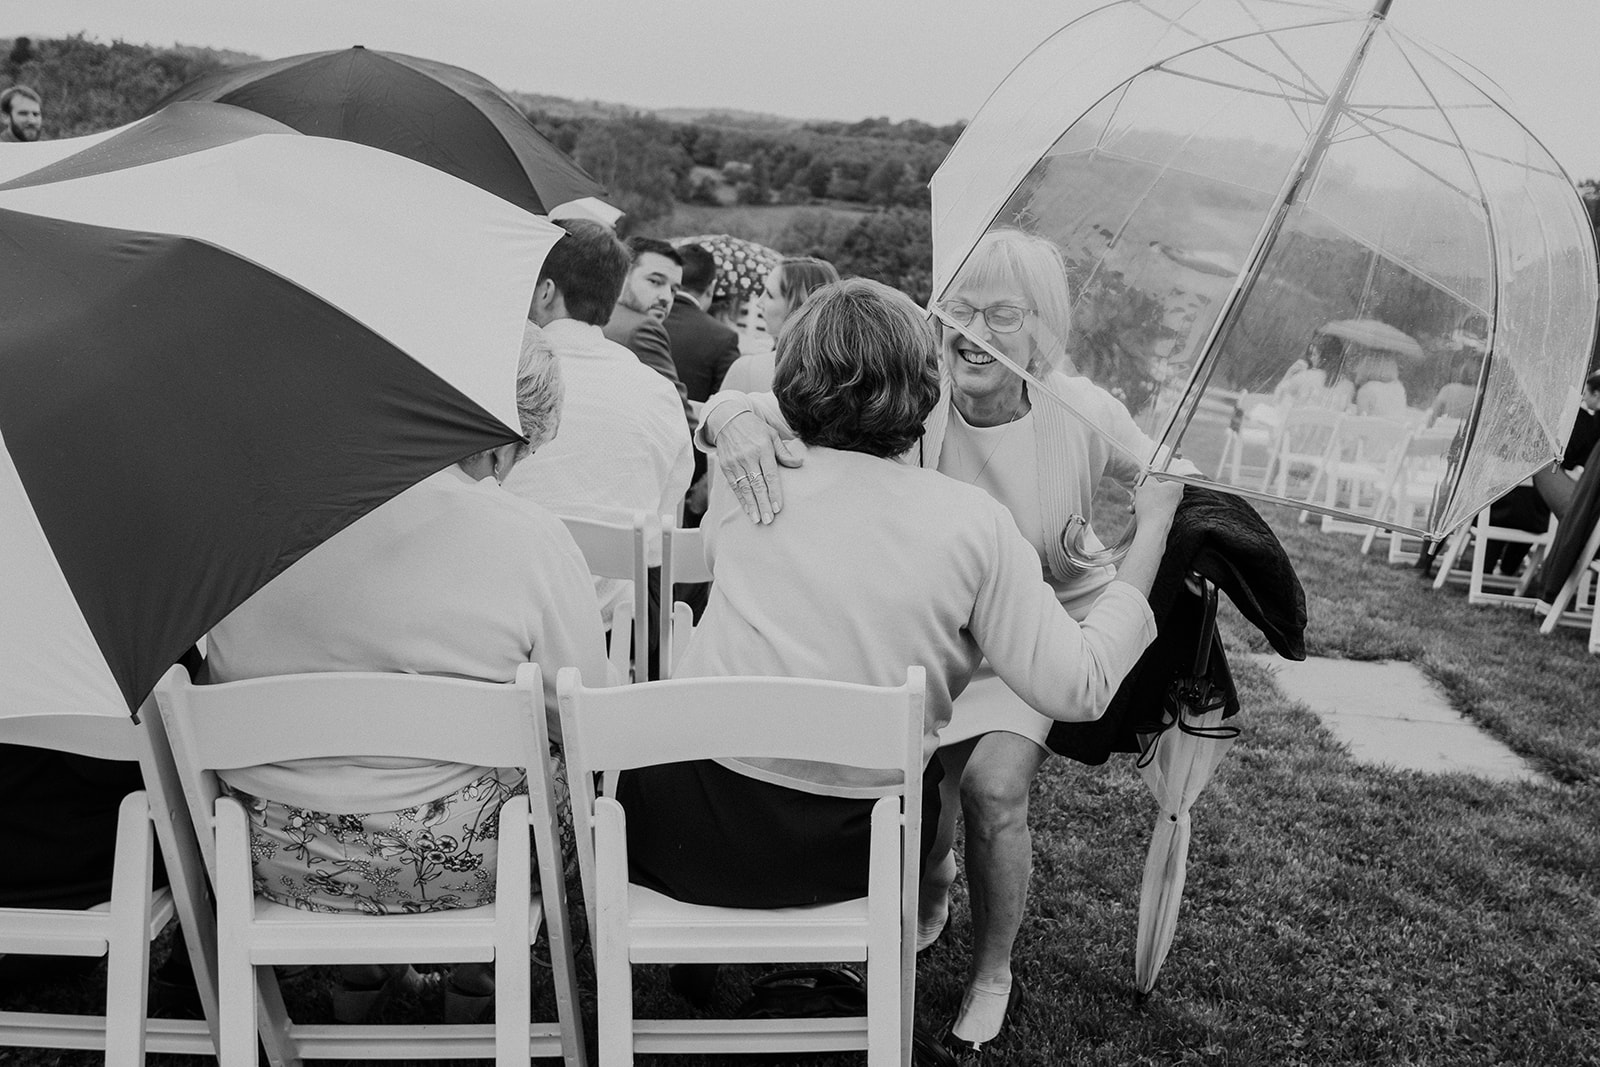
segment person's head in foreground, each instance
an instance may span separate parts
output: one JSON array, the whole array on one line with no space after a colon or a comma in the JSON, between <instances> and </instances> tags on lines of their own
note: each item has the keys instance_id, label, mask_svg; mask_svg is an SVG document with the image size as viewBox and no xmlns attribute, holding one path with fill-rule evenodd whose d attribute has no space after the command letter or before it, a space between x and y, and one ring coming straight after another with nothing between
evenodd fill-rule
<instances>
[{"instance_id":1,"label":"person's head in foreground","mask_svg":"<svg viewBox=\"0 0 1600 1067\"><path fill-rule=\"evenodd\" d=\"M768 332L774 338L778 337L784 324L816 289L839 280L839 274L831 263L815 257L790 257L784 259L768 273L760 300L760 310Z\"/></svg>"},{"instance_id":2,"label":"person's head in foreground","mask_svg":"<svg viewBox=\"0 0 1600 1067\"><path fill-rule=\"evenodd\" d=\"M589 325L603 326L610 318L632 261L629 251L612 231L596 222L582 219L565 219L556 223L568 232L552 248L543 262L529 312L529 320L542 327L561 318L570 318Z\"/></svg>"},{"instance_id":3,"label":"person's head in foreground","mask_svg":"<svg viewBox=\"0 0 1600 1067\"><path fill-rule=\"evenodd\" d=\"M987 352L979 342L986 342L1012 361L1037 374L1071 366L1066 349L1071 330L1072 306L1065 263L1059 249L1050 240L1013 229L1000 229L984 234L962 267L952 292L940 302L940 308L964 329L942 329L944 362L958 396L1022 403L1022 379Z\"/></svg>"},{"instance_id":4,"label":"person's head in foreground","mask_svg":"<svg viewBox=\"0 0 1600 1067\"><path fill-rule=\"evenodd\" d=\"M659 321L664 320L671 307L674 291L683 279L684 264L681 256L668 242L653 238L633 236L625 243L632 257L632 262L617 302L629 309L642 314L647 314Z\"/></svg>"},{"instance_id":5,"label":"person's head in foreground","mask_svg":"<svg viewBox=\"0 0 1600 1067\"><path fill-rule=\"evenodd\" d=\"M460 461L459 465L464 472L479 480L491 476L502 483L515 465L554 438L559 426L564 387L557 358L543 330L530 321L524 328L516 385L516 398L520 427L526 439L482 451Z\"/></svg>"},{"instance_id":6,"label":"person's head in foreground","mask_svg":"<svg viewBox=\"0 0 1600 1067\"><path fill-rule=\"evenodd\" d=\"M903 294L878 282L854 278L821 286L803 303L778 339L773 391L788 424L805 444L892 458L905 452L922 436L925 420L940 396L936 341L925 313Z\"/></svg>"},{"instance_id":7,"label":"person's head in foreground","mask_svg":"<svg viewBox=\"0 0 1600 1067\"><path fill-rule=\"evenodd\" d=\"M38 141L42 126L42 113L41 98L36 91L26 85L14 85L0 93L0 117L7 140L22 142Z\"/></svg>"}]
</instances>

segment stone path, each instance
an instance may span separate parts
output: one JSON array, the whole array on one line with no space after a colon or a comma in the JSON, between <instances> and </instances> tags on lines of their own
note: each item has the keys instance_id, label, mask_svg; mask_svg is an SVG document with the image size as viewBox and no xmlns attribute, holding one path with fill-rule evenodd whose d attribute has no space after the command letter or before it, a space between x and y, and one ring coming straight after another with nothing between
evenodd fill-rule
<instances>
[{"instance_id":1,"label":"stone path","mask_svg":"<svg viewBox=\"0 0 1600 1067\"><path fill-rule=\"evenodd\" d=\"M1544 776L1506 746L1454 710L1439 689L1422 672L1409 663L1356 661L1315 657L1297 663L1269 655L1251 655L1250 660L1272 672L1287 697L1307 704L1350 750L1355 758L1364 762L1433 773L1465 773L1505 781L1545 781Z\"/></svg>"}]
</instances>

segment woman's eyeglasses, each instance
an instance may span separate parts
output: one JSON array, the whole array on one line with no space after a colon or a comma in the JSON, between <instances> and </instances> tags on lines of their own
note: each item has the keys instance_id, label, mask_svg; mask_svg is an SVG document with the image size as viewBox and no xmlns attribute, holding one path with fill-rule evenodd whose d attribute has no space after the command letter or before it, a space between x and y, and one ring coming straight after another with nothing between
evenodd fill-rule
<instances>
[{"instance_id":1,"label":"woman's eyeglasses","mask_svg":"<svg viewBox=\"0 0 1600 1067\"><path fill-rule=\"evenodd\" d=\"M1010 334L1020 330L1028 315L1035 313L1034 309L1010 304L995 304L979 309L965 302L954 301L941 304L941 310L962 327L969 325L980 315L990 331L999 334Z\"/></svg>"}]
</instances>

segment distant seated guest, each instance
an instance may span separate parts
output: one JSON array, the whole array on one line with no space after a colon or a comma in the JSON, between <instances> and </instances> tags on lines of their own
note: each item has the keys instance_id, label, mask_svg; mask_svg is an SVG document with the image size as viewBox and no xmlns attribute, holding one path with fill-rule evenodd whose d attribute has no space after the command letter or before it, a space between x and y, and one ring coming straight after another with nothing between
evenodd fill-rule
<instances>
[{"instance_id":1,"label":"distant seated guest","mask_svg":"<svg viewBox=\"0 0 1600 1067\"><path fill-rule=\"evenodd\" d=\"M1600 440L1600 372L1592 372L1585 380L1578 413L1560 462L1534 475L1532 486L1516 486L1491 506L1491 524L1538 533L1547 530L1550 517L1565 518L1576 493L1578 479L1590 454ZM1529 545L1491 540L1486 549L1486 569L1514 576L1520 570Z\"/></svg>"},{"instance_id":2,"label":"distant seated guest","mask_svg":"<svg viewBox=\"0 0 1600 1067\"><path fill-rule=\"evenodd\" d=\"M637 358L670 382L677 393L688 429L692 434L697 423L689 405L689 396L675 366L670 337L664 325L683 272L683 259L669 242L637 235L629 238L625 245L631 257L631 264L615 303L602 325L606 338L632 351Z\"/></svg>"},{"instance_id":3,"label":"distant seated guest","mask_svg":"<svg viewBox=\"0 0 1600 1067\"><path fill-rule=\"evenodd\" d=\"M1355 410L1358 415L1379 417L1402 422L1407 414L1407 398L1404 386L1399 379L1398 365L1395 357L1385 353L1367 355L1357 365L1355 376Z\"/></svg>"},{"instance_id":4,"label":"distant seated guest","mask_svg":"<svg viewBox=\"0 0 1600 1067\"><path fill-rule=\"evenodd\" d=\"M782 260L768 274L759 304L768 335L776 342L785 323L815 290L840 278L832 263L813 257L790 257ZM775 350L742 356L728 371L720 388L746 393L771 391L776 360Z\"/></svg>"},{"instance_id":5,"label":"distant seated guest","mask_svg":"<svg viewBox=\"0 0 1600 1067\"><path fill-rule=\"evenodd\" d=\"M1335 336L1318 334L1308 343L1303 355L1292 364L1274 391L1275 403L1285 407L1329 407L1344 408L1344 399L1334 395L1331 391L1343 359L1343 341Z\"/></svg>"},{"instance_id":6,"label":"distant seated guest","mask_svg":"<svg viewBox=\"0 0 1600 1067\"><path fill-rule=\"evenodd\" d=\"M1464 421L1470 417L1476 402L1479 369L1475 361L1469 361L1458 367L1452 380L1441 387L1429 409L1429 425L1433 425L1441 417Z\"/></svg>"},{"instance_id":7,"label":"distant seated guest","mask_svg":"<svg viewBox=\"0 0 1600 1067\"><path fill-rule=\"evenodd\" d=\"M517 468L506 481L507 490L562 517L626 524L638 512L673 515L689 487L693 468L691 439L678 396L669 382L602 332L632 271L633 255L610 231L592 222L572 219L561 224L569 231L546 256L530 305L529 320L544 331L560 360L565 387L560 436ZM631 582L596 577L594 585L607 625L616 607L632 595Z\"/></svg>"},{"instance_id":8,"label":"distant seated guest","mask_svg":"<svg viewBox=\"0 0 1600 1067\"><path fill-rule=\"evenodd\" d=\"M554 710L554 680L559 667L581 664L586 675L608 678L601 625L586 564L563 524L553 515L504 491L498 484L521 459L556 434L562 393L557 360L536 327L528 327L517 384L519 413L528 444L507 444L466 458L399 494L312 551L229 614L210 634L208 664L213 682L310 672L365 671L428 674L510 683L522 663L540 663ZM494 814L505 800L527 788L521 770L391 758L350 760L305 760L225 772L221 778L250 805L257 892L271 900L313 910L391 914L477 906L494 899ZM329 810L324 799L332 793L343 798Z\"/></svg>"},{"instance_id":9,"label":"distant seated guest","mask_svg":"<svg viewBox=\"0 0 1600 1067\"><path fill-rule=\"evenodd\" d=\"M703 403L720 388L727 371L739 357L738 333L731 327L708 314L717 278L716 262L712 254L700 245L690 243L676 249L683 262L682 278L664 322L671 344L671 355L691 402Z\"/></svg>"},{"instance_id":10,"label":"distant seated guest","mask_svg":"<svg viewBox=\"0 0 1600 1067\"><path fill-rule=\"evenodd\" d=\"M984 658L1024 701L1056 720L1097 718L1156 632L1146 599L1181 489L1152 480L1139 490L1137 538L1117 574L1080 626L1043 579L1038 556L1007 509L986 491L901 460L922 436L924 421L940 399L940 351L922 309L891 288L860 279L827 285L813 293L779 335L774 391L784 419L808 447L806 464L787 473L781 522L753 524L734 506L708 515L704 527L716 574L709 605L678 669L677 676L754 675L812 677L876 685L901 685L907 664L923 665L928 675L923 758L931 760L954 701ZM817 763L732 759L644 768L619 777L619 797L628 811L630 863L634 880L682 900L713 905L776 907L851 899L864 894L870 808L890 784L881 773ZM939 764L930 765L924 792L925 852L937 821Z\"/></svg>"}]
</instances>

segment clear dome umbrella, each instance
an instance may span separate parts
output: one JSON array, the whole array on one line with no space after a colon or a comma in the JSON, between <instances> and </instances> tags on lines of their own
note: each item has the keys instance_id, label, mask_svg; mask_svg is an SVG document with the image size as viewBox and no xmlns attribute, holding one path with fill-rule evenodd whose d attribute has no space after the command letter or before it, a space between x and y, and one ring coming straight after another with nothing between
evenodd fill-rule
<instances>
[{"instance_id":1,"label":"clear dome umbrella","mask_svg":"<svg viewBox=\"0 0 1600 1067\"><path fill-rule=\"evenodd\" d=\"M1101 427L1048 370L1083 377L1127 408L1149 445L1107 439L1109 447L1153 474L1438 538L1560 453L1593 341L1597 290L1594 236L1574 186L1483 74L1393 26L1387 0L1372 6L1335 0L1130 0L1095 10L1043 42L996 89L933 177L934 308L937 318L1027 378L1029 394ZM1292 459L1288 476L1270 480L1265 469L1290 442L1295 405L1374 411L1426 434L1429 404L1452 381L1476 390L1469 419L1430 431L1454 435L1448 459L1407 473L1409 508L1375 515L1375 491L1329 491L1312 463ZM1028 292L983 296L1023 306L1041 358L1031 368L1001 351L968 295L995 286L984 243L1011 229L1053 244L1069 281L1070 316L1031 307ZM1247 403L1270 409L1250 463L1222 463ZM1308 373L1292 391L1284 380Z\"/></svg>"}]
</instances>

